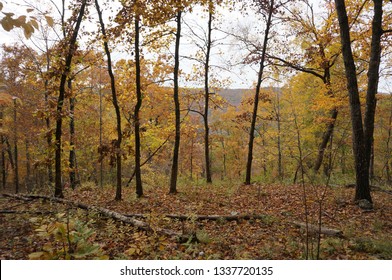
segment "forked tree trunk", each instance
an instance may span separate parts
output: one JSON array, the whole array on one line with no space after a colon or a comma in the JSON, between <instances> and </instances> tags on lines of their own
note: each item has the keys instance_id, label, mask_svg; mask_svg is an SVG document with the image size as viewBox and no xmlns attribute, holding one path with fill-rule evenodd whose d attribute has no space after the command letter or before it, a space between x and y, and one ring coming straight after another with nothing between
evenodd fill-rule
<instances>
[{"instance_id":1,"label":"forked tree trunk","mask_svg":"<svg viewBox=\"0 0 392 280\"><path fill-rule=\"evenodd\" d=\"M365 199L372 203L369 182L369 174L371 150L373 140L375 111L376 107L376 96L378 88L379 73L379 69L381 53L381 45L380 40L383 33L382 28L382 0L373 0L374 6L374 11L372 25L372 36L368 74L368 86L366 98L366 105L364 123L362 121L361 110L355 64L351 48L350 33L350 29L344 0L335 0L335 2L340 28L340 34L342 45L342 50L346 74L350 105L353 136L353 147L355 163L356 177L356 185L355 200L360 200Z\"/></svg>"},{"instance_id":2,"label":"forked tree trunk","mask_svg":"<svg viewBox=\"0 0 392 280\"><path fill-rule=\"evenodd\" d=\"M81 5L75 26L70 39L66 56L64 68L61 76L59 90L59 95L57 103L56 116L55 146L55 189L54 196L62 198L63 197L62 180L62 166L61 161L62 157L61 153L62 137L62 118L63 108L65 96L65 87L68 76L70 72L71 65L73 56L76 50L76 43L78 34L83 16L84 16L85 10L87 4L87 0L83 0Z\"/></svg>"}]
</instances>

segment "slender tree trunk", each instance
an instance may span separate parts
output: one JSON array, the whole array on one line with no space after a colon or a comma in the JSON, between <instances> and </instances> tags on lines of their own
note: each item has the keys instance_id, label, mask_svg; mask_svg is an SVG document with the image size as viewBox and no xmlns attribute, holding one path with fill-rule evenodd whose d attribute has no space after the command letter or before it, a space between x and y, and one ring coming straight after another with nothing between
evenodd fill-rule
<instances>
[{"instance_id":1,"label":"slender tree trunk","mask_svg":"<svg viewBox=\"0 0 392 280\"><path fill-rule=\"evenodd\" d=\"M259 69L256 90L254 100L254 105L250 129L248 147L248 155L246 169L246 175L245 184L248 185L251 183L251 178L253 155L254 135L255 131L257 116L260 92L263 74L264 69L265 65L266 52L272 20L272 16L274 9L274 0L269 3L270 7L268 9L268 15L264 37L262 52L261 56Z\"/></svg>"},{"instance_id":2,"label":"slender tree trunk","mask_svg":"<svg viewBox=\"0 0 392 280\"><path fill-rule=\"evenodd\" d=\"M76 189L76 180L75 163L76 159L75 148L75 127L74 118L75 102L75 98L73 95L72 83L72 79L68 79L68 89L70 93L69 103L70 117L69 130L70 128L70 142L69 163L69 167L70 171L69 175L70 185L72 189Z\"/></svg>"},{"instance_id":3,"label":"slender tree trunk","mask_svg":"<svg viewBox=\"0 0 392 280\"><path fill-rule=\"evenodd\" d=\"M0 137L1 153L1 170L2 176L2 187L5 191L6 187L6 174L5 155L5 140L3 135L1 133ZM1 107L0 109L0 128L2 128L3 120L3 111Z\"/></svg>"},{"instance_id":4,"label":"slender tree trunk","mask_svg":"<svg viewBox=\"0 0 392 280\"><path fill-rule=\"evenodd\" d=\"M53 181L53 171L52 144L52 131L51 127L50 118L48 115L47 117L45 117L46 128L47 130L46 134L47 146L47 154L48 160L47 164L48 180L50 185L52 185ZM44 86L45 90L44 97L45 102L46 110L49 110L49 81L47 77L45 77L45 81ZM46 54L46 72L49 73L50 69L50 63L49 48L48 41L46 38L45 42Z\"/></svg>"},{"instance_id":5,"label":"slender tree trunk","mask_svg":"<svg viewBox=\"0 0 392 280\"><path fill-rule=\"evenodd\" d=\"M181 19L182 11L178 9L176 18L177 24L176 36L175 51L175 55L174 78L174 91L173 96L175 107L175 139L173 153L173 157L171 173L170 186L170 193L176 193L177 191L178 164L180 144L180 109L179 94L178 85L179 63L179 53L181 30Z\"/></svg>"},{"instance_id":6,"label":"slender tree trunk","mask_svg":"<svg viewBox=\"0 0 392 280\"><path fill-rule=\"evenodd\" d=\"M6 187L6 180L7 174L6 172L5 157L4 147L5 143L4 138L5 137L1 136L1 160L2 178L2 187L5 191Z\"/></svg>"},{"instance_id":7,"label":"slender tree trunk","mask_svg":"<svg viewBox=\"0 0 392 280\"><path fill-rule=\"evenodd\" d=\"M135 147L135 166L136 188L136 193L137 197L143 196L143 189L141 175L141 151L140 128L140 115L139 115L142 104L141 79L140 54L140 45L139 47L140 41L140 20L139 15L136 15L135 20L135 53L136 75L136 92L137 100L136 105L134 111Z\"/></svg>"},{"instance_id":8,"label":"slender tree trunk","mask_svg":"<svg viewBox=\"0 0 392 280\"><path fill-rule=\"evenodd\" d=\"M55 191L54 196L61 198L63 197L62 178L62 169L61 158L62 148L61 150L62 142L62 118L63 108L65 96L65 87L70 70L73 56L76 49L76 43L78 34L83 16L84 16L85 10L87 4L87 0L83 0L80 9L77 19L76 24L69 42L69 45L66 56L64 69L61 76L59 90L59 95L57 103L56 127L55 136Z\"/></svg>"},{"instance_id":9,"label":"slender tree trunk","mask_svg":"<svg viewBox=\"0 0 392 280\"><path fill-rule=\"evenodd\" d=\"M19 166L18 155L18 135L17 114L17 110L16 99L12 100L14 101L14 160L15 166L14 173L15 193L19 193L19 171L18 164Z\"/></svg>"},{"instance_id":10,"label":"slender tree trunk","mask_svg":"<svg viewBox=\"0 0 392 280\"><path fill-rule=\"evenodd\" d=\"M190 160L190 180L193 180L193 156L194 150L193 152L194 146L194 139L192 136L191 145Z\"/></svg>"},{"instance_id":11,"label":"slender tree trunk","mask_svg":"<svg viewBox=\"0 0 392 280\"><path fill-rule=\"evenodd\" d=\"M327 126L326 130L323 135L322 140L319 146L318 153L318 155L315 163L314 170L317 172L320 168L322 164L324 157L325 151L327 147L328 143L332 137L336 121L338 115L338 111L337 108L335 108L331 110L331 120Z\"/></svg>"},{"instance_id":12,"label":"slender tree trunk","mask_svg":"<svg viewBox=\"0 0 392 280\"><path fill-rule=\"evenodd\" d=\"M30 144L28 139L25 140L26 158L26 173L25 184L27 192L29 192L29 194L32 190L31 169L31 163L30 148Z\"/></svg>"},{"instance_id":13,"label":"slender tree trunk","mask_svg":"<svg viewBox=\"0 0 392 280\"><path fill-rule=\"evenodd\" d=\"M369 67L367 75L368 77L368 85L366 97L366 102L364 122L364 136L366 156L366 160L369 167L372 167L371 162L372 156L374 156L373 152L374 134L374 126L377 100L376 96L378 92L379 74L381 55L381 37L383 33L382 27L383 7L383 0L373 0L374 6L374 11L372 23L372 36L370 54ZM357 196L361 199L362 194L358 192Z\"/></svg>"},{"instance_id":14,"label":"slender tree trunk","mask_svg":"<svg viewBox=\"0 0 392 280\"><path fill-rule=\"evenodd\" d=\"M209 88L209 67L211 47L212 41L211 37L212 31L212 22L213 18L212 11L210 11L209 14L208 26L207 35L207 44L205 65L205 70L204 75L205 83L204 88L205 94L204 115L203 113L204 125L205 134L204 137L205 163L206 169L206 179L207 183L212 183L211 168L210 154L209 135L209 124L208 120L209 116L209 93L210 95Z\"/></svg>"},{"instance_id":15,"label":"slender tree trunk","mask_svg":"<svg viewBox=\"0 0 392 280\"><path fill-rule=\"evenodd\" d=\"M116 173L116 193L115 200L122 200L122 166L121 149L122 139L121 116L120 109L117 98L115 79L112 68L112 62L111 55L107 39L106 31L102 16L102 12L99 5L98 0L95 0L96 7L99 17L101 29L102 34L104 38L104 49L107 57L107 61L108 73L110 77L111 84L112 102L115 109L116 117L116 129L117 133L116 150L116 168L117 166Z\"/></svg>"},{"instance_id":16,"label":"slender tree trunk","mask_svg":"<svg viewBox=\"0 0 392 280\"><path fill-rule=\"evenodd\" d=\"M282 153L282 149L281 130L281 123L280 104L280 97L278 92L277 94L277 111L276 113L278 134L277 139L278 157L278 174L280 179L283 179L284 174L283 172Z\"/></svg>"},{"instance_id":17,"label":"slender tree trunk","mask_svg":"<svg viewBox=\"0 0 392 280\"><path fill-rule=\"evenodd\" d=\"M391 107L391 108L388 125L388 136L386 142L386 148L385 165L387 180L389 182L391 182L390 162L391 154L391 147L392 129L392 106ZM390 97L392 100L392 95ZM392 102L391 104L392 105Z\"/></svg>"}]
</instances>

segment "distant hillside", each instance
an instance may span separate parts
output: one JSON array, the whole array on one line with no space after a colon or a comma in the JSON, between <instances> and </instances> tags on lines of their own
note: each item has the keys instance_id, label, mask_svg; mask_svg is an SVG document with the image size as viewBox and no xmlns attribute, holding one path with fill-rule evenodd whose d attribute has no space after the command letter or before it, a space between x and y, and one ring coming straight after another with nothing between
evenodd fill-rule
<instances>
[{"instance_id":1,"label":"distant hillside","mask_svg":"<svg viewBox=\"0 0 392 280\"><path fill-rule=\"evenodd\" d=\"M244 95L247 91L251 91L248 89L221 89L223 90L219 90L217 93L225 99L232 105L234 106L238 106L241 102L242 99Z\"/></svg>"},{"instance_id":2,"label":"distant hillside","mask_svg":"<svg viewBox=\"0 0 392 280\"><path fill-rule=\"evenodd\" d=\"M240 104L243 97L247 92L251 93L252 97L254 94L254 89L223 89L218 91L218 94L227 100L230 104L234 106L238 106ZM275 91L281 92L281 88L273 88L274 92ZM271 88L263 88L260 90L266 90Z\"/></svg>"}]
</instances>

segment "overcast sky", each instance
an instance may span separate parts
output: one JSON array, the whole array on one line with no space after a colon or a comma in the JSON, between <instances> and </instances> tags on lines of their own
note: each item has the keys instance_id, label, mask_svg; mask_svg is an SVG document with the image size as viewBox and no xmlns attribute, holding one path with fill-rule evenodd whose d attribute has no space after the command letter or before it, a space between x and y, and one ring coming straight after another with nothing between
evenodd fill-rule
<instances>
[{"instance_id":1,"label":"overcast sky","mask_svg":"<svg viewBox=\"0 0 392 280\"><path fill-rule=\"evenodd\" d=\"M212 70L219 74L222 79L229 78L232 80L231 88L248 88L252 86L256 80L257 76L257 65L251 67L247 66L239 65L231 69L232 74L222 69L227 68L227 62L236 63L240 60L241 56L244 54L244 50L238 49L238 46L232 45L222 45L215 47L212 51L212 64L217 65L222 68L216 68ZM222 22L219 27L214 21L214 26L227 31L238 29L238 25L244 27L249 26L261 26L259 22L251 16L245 16L238 12L221 11L222 16L220 21ZM25 2L40 3L48 3L50 0L20 0L4 1L5 5L3 12L13 12L17 16L22 14L26 14L26 9ZM201 28L206 28L207 24L207 18L201 18L200 10L196 10L194 14L184 14L184 20L188 25L192 27L195 32L202 35ZM184 56L193 56L197 50L190 42L187 35L189 27L183 23L183 35L181 39L181 46L180 53ZM16 42L20 42L21 38L24 39L21 31L17 31L7 32L0 28L0 42L10 44ZM185 73L189 72L195 62L187 59L181 59L181 67ZM382 79L380 83L380 91L388 92L392 92L392 85L386 79ZM119 52L114 52L114 59L126 58L127 54ZM216 38L222 38L224 34L218 31L214 31L213 36ZM234 40L227 38L224 44L231 44ZM97 28L93 24L88 24L87 28L93 29ZM53 0L57 5L61 6L61 0ZM53 16L59 16L56 11ZM92 9L91 14L96 14ZM104 11L104 15L107 15L107 11ZM281 84L276 83L276 87ZM261 33L260 38L263 38ZM313 1L316 3L319 1Z\"/></svg>"}]
</instances>

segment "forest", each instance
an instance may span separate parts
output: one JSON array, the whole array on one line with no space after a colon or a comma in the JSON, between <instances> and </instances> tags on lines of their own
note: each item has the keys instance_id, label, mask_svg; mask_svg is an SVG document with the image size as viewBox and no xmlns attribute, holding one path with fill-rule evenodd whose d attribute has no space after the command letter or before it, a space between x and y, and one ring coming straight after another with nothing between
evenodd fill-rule
<instances>
[{"instance_id":1,"label":"forest","mask_svg":"<svg viewBox=\"0 0 392 280\"><path fill-rule=\"evenodd\" d=\"M0 259L54 259L58 260L93 259L215 260L232 259L392 259L392 1L387 0L77 0L0 0L1 41L0 66Z\"/></svg>"}]
</instances>

